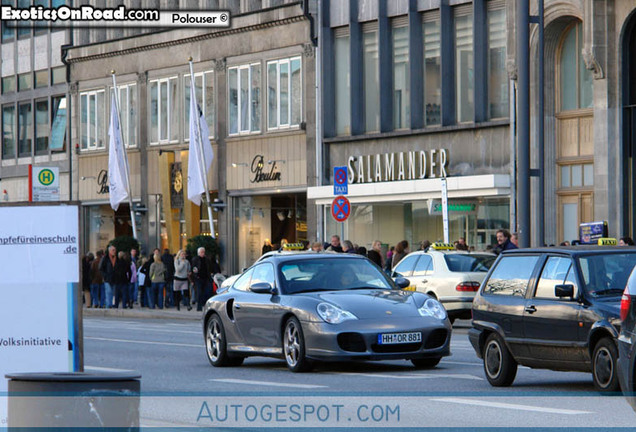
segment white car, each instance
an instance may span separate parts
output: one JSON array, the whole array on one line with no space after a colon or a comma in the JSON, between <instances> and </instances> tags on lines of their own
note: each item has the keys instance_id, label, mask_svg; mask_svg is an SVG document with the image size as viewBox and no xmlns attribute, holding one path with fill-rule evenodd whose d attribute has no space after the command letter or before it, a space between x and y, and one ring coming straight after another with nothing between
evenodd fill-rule
<instances>
[{"instance_id":1,"label":"white car","mask_svg":"<svg viewBox=\"0 0 636 432\"><path fill-rule=\"evenodd\" d=\"M452 322L456 319L470 319L472 302L479 287L497 257L493 254L483 252L479 253L449 250L453 247L439 246L434 248L435 244L426 251L418 251L410 253L399 262L393 270L392 278L403 277L408 279L410 283L406 290L423 292L437 299L444 305Z\"/></svg>"}]
</instances>

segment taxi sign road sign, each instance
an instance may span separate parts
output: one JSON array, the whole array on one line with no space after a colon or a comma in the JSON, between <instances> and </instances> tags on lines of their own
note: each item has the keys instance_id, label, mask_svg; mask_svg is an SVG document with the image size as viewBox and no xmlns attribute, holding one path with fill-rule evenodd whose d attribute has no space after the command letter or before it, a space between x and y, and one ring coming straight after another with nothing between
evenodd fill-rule
<instances>
[{"instance_id":1,"label":"taxi sign road sign","mask_svg":"<svg viewBox=\"0 0 636 432\"><path fill-rule=\"evenodd\" d=\"M334 195L348 195L348 182L347 171L345 166L338 167L334 167Z\"/></svg>"},{"instance_id":2,"label":"taxi sign road sign","mask_svg":"<svg viewBox=\"0 0 636 432\"><path fill-rule=\"evenodd\" d=\"M333 200L331 209L332 215L335 220L339 222L343 222L349 217L351 210L351 205L349 201L346 197L342 196L338 196Z\"/></svg>"}]
</instances>

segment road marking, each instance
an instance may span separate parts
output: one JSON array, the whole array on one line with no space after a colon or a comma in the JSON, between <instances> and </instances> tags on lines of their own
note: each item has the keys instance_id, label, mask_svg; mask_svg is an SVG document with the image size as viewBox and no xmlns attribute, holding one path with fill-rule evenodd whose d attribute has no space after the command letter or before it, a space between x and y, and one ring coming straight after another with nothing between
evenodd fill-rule
<instances>
[{"instance_id":1,"label":"road marking","mask_svg":"<svg viewBox=\"0 0 636 432\"><path fill-rule=\"evenodd\" d=\"M199 335L203 333L202 331L197 331L175 330L163 329L148 327L136 326L131 327L123 327L124 330L129 331L150 331L164 333L173 333L190 334L194 334ZM89 325L84 326L93 329L103 329L103 326ZM112 329L112 327L109 328Z\"/></svg>"},{"instance_id":2,"label":"road marking","mask_svg":"<svg viewBox=\"0 0 636 432\"><path fill-rule=\"evenodd\" d=\"M344 372L335 372L334 374L365 377L376 378L401 379L422 379L445 378L450 378L474 380L478 380L483 381L483 378L477 377L472 375L464 374L446 374L442 373L428 374L419 374L415 373L403 374L384 374L366 373Z\"/></svg>"},{"instance_id":3,"label":"road marking","mask_svg":"<svg viewBox=\"0 0 636 432\"><path fill-rule=\"evenodd\" d=\"M515 410L526 411L549 413L568 415L591 414L594 412L574 410L559 409L526 405L505 403L501 403L490 401L481 401L468 399L454 398L436 398L431 401L454 403L458 404L478 406L492 408L499 408Z\"/></svg>"},{"instance_id":4,"label":"road marking","mask_svg":"<svg viewBox=\"0 0 636 432\"><path fill-rule=\"evenodd\" d=\"M304 389L327 388L329 387L321 385L301 384L283 383L278 382L258 381L235 379L226 379L211 379L208 381L227 383L236 384L257 385L279 387L301 388Z\"/></svg>"},{"instance_id":5,"label":"road marking","mask_svg":"<svg viewBox=\"0 0 636 432\"><path fill-rule=\"evenodd\" d=\"M135 370L124 369L110 368L106 367L90 366L85 366L84 369L86 371L110 372L132 372Z\"/></svg>"},{"instance_id":6,"label":"road marking","mask_svg":"<svg viewBox=\"0 0 636 432\"><path fill-rule=\"evenodd\" d=\"M481 367L483 363L467 362L455 361L451 361L443 360L443 364L451 364L464 365L477 366Z\"/></svg>"},{"instance_id":7,"label":"road marking","mask_svg":"<svg viewBox=\"0 0 636 432\"><path fill-rule=\"evenodd\" d=\"M199 345L191 344L171 343L167 342L142 341L134 340L128 340L107 338L91 337L84 337L84 339L103 341L114 342L141 344L161 345L168 346L190 347L199 348L204 348L203 344Z\"/></svg>"}]
</instances>

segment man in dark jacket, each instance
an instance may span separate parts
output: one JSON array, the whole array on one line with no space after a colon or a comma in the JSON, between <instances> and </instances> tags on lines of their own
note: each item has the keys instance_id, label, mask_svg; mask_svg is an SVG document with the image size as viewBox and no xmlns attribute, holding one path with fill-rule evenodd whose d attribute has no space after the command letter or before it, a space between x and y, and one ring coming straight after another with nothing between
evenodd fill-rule
<instances>
[{"instance_id":1,"label":"man in dark jacket","mask_svg":"<svg viewBox=\"0 0 636 432\"><path fill-rule=\"evenodd\" d=\"M197 255L192 260L192 271L197 291L197 311L202 311L203 306L213 294L212 281L212 276L217 273L221 272L220 268L216 260L210 261L206 255L205 247L199 247L197 250Z\"/></svg>"},{"instance_id":2,"label":"man in dark jacket","mask_svg":"<svg viewBox=\"0 0 636 432\"><path fill-rule=\"evenodd\" d=\"M131 276L131 267L125 258L125 252L120 251L115 262L111 279L111 283L113 284L115 289L115 300L114 307L118 309L121 300L122 308L133 308L129 304L129 287Z\"/></svg>"},{"instance_id":3,"label":"man in dark jacket","mask_svg":"<svg viewBox=\"0 0 636 432\"><path fill-rule=\"evenodd\" d=\"M494 253L499 254L504 250L515 249L519 248L511 241L511 233L505 229L501 229L496 232L497 244L493 250Z\"/></svg>"},{"instance_id":4,"label":"man in dark jacket","mask_svg":"<svg viewBox=\"0 0 636 432\"><path fill-rule=\"evenodd\" d=\"M173 293L173 288L174 270L175 272L174 263L174 258L171 253L169 249L164 249L163 255L161 255L161 259L166 269L165 275L164 275L166 284L165 287L166 293L164 306L169 307L174 306Z\"/></svg>"}]
</instances>

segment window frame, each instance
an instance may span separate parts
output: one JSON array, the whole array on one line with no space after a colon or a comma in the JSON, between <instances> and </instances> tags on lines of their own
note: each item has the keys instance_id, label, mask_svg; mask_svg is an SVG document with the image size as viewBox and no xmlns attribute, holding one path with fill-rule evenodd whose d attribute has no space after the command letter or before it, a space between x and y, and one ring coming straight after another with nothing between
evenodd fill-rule
<instances>
[{"instance_id":1,"label":"window frame","mask_svg":"<svg viewBox=\"0 0 636 432\"><path fill-rule=\"evenodd\" d=\"M133 82L131 82L116 86L119 94L118 93L119 112L121 124L120 125L124 147L127 148L137 148L138 116L139 111L137 106L138 102L137 84ZM134 94L135 104L132 108L134 112L128 111L131 109L130 100L131 94ZM123 106L122 99L122 92L126 93L125 107ZM112 94L115 88L111 88L110 99L112 104ZM112 106L109 105L109 114L112 110Z\"/></svg>"},{"instance_id":2,"label":"window frame","mask_svg":"<svg viewBox=\"0 0 636 432\"><path fill-rule=\"evenodd\" d=\"M194 73L195 81L195 87L197 78L201 77L201 99L204 104L199 104L198 99L197 102L202 112L210 133L208 138L212 140L215 136L215 124L216 106L215 93L216 84L214 80L214 71L208 70ZM190 142L189 131L189 122L190 108L189 104L191 79L190 73L183 76L183 98L183 142ZM207 76L212 83L211 102L211 107L212 113L208 113L208 103L207 84L208 81ZM195 92L196 95L196 87Z\"/></svg>"},{"instance_id":3,"label":"window frame","mask_svg":"<svg viewBox=\"0 0 636 432\"><path fill-rule=\"evenodd\" d=\"M150 137L149 144L152 146L179 143L179 130L177 130L174 140L172 139L174 132L172 128L175 124L173 116L179 117L179 113L174 111L175 103L178 111L179 103L171 100L171 82L175 82L176 90L175 99L179 100L179 78L177 74L165 77L149 80L148 85L149 89L148 94L148 106L149 110L148 117ZM156 114L157 122L157 141L152 141L152 94L151 87L157 85L157 110ZM165 119L166 123L165 127L166 137L162 139L162 129L163 125L162 116L163 105L162 100L162 85L165 85L166 91L166 95L167 109ZM178 121L175 126L179 129Z\"/></svg>"},{"instance_id":4,"label":"window frame","mask_svg":"<svg viewBox=\"0 0 636 432\"><path fill-rule=\"evenodd\" d=\"M6 147L5 144L8 141L3 138L2 141L2 147L0 150L0 158L3 160L15 159L18 153L17 148L17 109L15 103L8 103L10 104L5 104L0 107L0 129L4 138L5 134L5 122L4 120L5 110L12 110L12 116L10 124L11 129L12 143L12 154L8 154L5 150Z\"/></svg>"},{"instance_id":5,"label":"window frame","mask_svg":"<svg viewBox=\"0 0 636 432\"><path fill-rule=\"evenodd\" d=\"M94 89L80 92L79 96L80 102L80 119L79 123L80 131L79 135L80 139L80 151L86 151L105 150L106 148L105 141L106 129L106 93L105 89ZM83 147L82 139L83 135L82 120L82 96L86 96L87 109L86 110L86 116L87 132L91 132L90 99L92 96L95 100L95 109L96 119L93 134L88 133L86 147ZM97 131L99 128L99 122L100 120L98 114L99 110L97 98L100 93L102 94L102 103L103 103L101 119L102 125L102 133L101 142L104 143L100 146L95 144L97 140Z\"/></svg>"},{"instance_id":6,"label":"window frame","mask_svg":"<svg viewBox=\"0 0 636 432\"><path fill-rule=\"evenodd\" d=\"M271 131L291 129L298 129L303 120L303 103L304 99L303 88L303 68L302 55L295 56L267 61L265 70L267 79L266 86L268 90L267 95L267 130ZM294 113L293 101L292 64L295 59L299 61L300 67L299 71L300 83L299 91L300 91L299 107L300 114L298 123L292 123L293 111ZM276 69L276 115L275 126L270 127L270 113L269 107L270 99L269 86L270 82L269 77L269 69L270 65L275 65ZM287 84L287 98L288 102L287 111L287 123L281 123L281 67L284 63L288 66L287 75L288 73Z\"/></svg>"},{"instance_id":7,"label":"window frame","mask_svg":"<svg viewBox=\"0 0 636 432\"><path fill-rule=\"evenodd\" d=\"M228 137L247 135L260 134L262 130L262 115L259 115L259 124L257 128L253 130L252 120L255 112L253 104L254 100L252 81L253 70L257 67L260 69L260 81L258 84L258 90L262 89L262 66L260 61L256 62L251 62L232 66L227 68L228 79L227 86L227 94L228 130ZM232 133L231 117L229 116L231 99L230 98L230 82L229 77L231 69L237 71L236 81L237 87L237 132ZM247 71L248 76L247 81L248 82L247 103L248 110L247 115L248 124L246 130L243 126L241 118L242 116L241 108L243 100L241 91L242 71ZM256 110L262 111L261 92L259 91L258 96L258 106Z\"/></svg>"},{"instance_id":8,"label":"window frame","mask_svg":"<svg viewBox=\"0 0 636 432\"><path fill-rule=\"evenodd\" d=\"M22 101L17 103L17 154L18 158L32 157L34 154L34 138L35 134L34 117L34 105L32 99L27 101ZM20 120L21 116L21 107L25 107L29 106L27 125L24 129L22 129ZM23 140L29 141L29 150L28 154L21 152L21 145ZM22 131L26 134L23 138Z\"/></svg>"}]
</instances>

